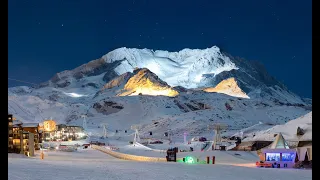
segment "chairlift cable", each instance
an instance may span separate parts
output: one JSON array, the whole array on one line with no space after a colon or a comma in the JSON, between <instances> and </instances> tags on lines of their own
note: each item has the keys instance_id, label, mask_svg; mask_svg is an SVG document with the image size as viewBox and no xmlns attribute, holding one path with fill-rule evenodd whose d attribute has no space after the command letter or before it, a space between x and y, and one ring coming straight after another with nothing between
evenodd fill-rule
<instances>
[{"instance_id":1,"label":"chairlift cable","mask_svg":"<svg viewBox=\"0 0 320 180\"><path fill-rule=\"evenodd\" d=\"M7 79L9 80L13 80L14 81L21 82L34 85L39 85L34 83L33 83L21 80L10 78Z\"/></svg>"}]
</instances>

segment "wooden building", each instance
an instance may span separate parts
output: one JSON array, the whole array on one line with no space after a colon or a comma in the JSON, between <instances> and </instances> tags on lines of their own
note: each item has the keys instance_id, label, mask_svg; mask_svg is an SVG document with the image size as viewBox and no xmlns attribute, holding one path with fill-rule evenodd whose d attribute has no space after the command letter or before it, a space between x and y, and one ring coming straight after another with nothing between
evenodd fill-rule
<instances>
[{"instance_id":1,"label":"wooden building","mask_svg":"<svg viewBox=\"0 0 320 180\"><path fill-rule=\"evenodd\" d=\"M41 138L41 134L39 130L40 128L39 123L24 123L20 126L22 126L23 131L29 132L34 134L34 144L35 150L39 150L40 149L40 145L38 145L42 142Z\"/></svg>"},{"instance_id":2,"label":"wooden building","mask_svg":"<svg viewBox=\"0 0 320 180\"><path fill-rule=\"evenodd\" d=\"M13 152L13 116L12 114L8 114L8 152Z\"/></svg>"},{"instance_id":3,"label":"wooden building","mask_svg":"<svg viewBox=\"0 0 320 180\"><path fill-rule=\"evenodd\" d=\"M268 146L273 142L271 141L245 141L243 142L242 142L234 148L231 150L244 151L256 151Z\"/></svg>"},{"instance_id":4,"label":"wooden building","mask_svg":"<svg viewBox=\"0 0 320 180\"><path fill-rule=\"evenodd\" d=\"M45 141L69 141L81 139L85 138L87 136L85 136L83 127L74 125L58 124L53 120L46 120L45 122L44 120L43 127L42 140Z\"/></svg>"},{"instance_id":5,"label":"wooden building","mask_svg":"<svg viewBox=\"0 0 320 180\"><path fill-rule=\"evenodd\" d=\"M82 134L84 130L83 127L79 126L69 125L70 126L66 126L67 131L69 135L68 134L68 139L70 139L74 140L81 139L82 137L82 135L80 134Z\"/></svg>"},{"instance_id":6,"label":"wooden building","mask_svg":"<svg viewBox=\"0 0 320 180\"><path fill-rule=\"evenodd\" d=\"M266 147L270 145L272 142L273 141L255 141L253 145L252 146L252 151L256 151Z\"/></svg>"},{"instance_id":7,"label":"wooden building","mask_svg":"<svg viewBox=\"0 0 320 180\"><path fill-rule=\"evenodd\" d=\"M41 134L39 132L39 123L19 123L21 124L17 124L13 125L13 152L18 153L26 152L31 151L38 150L40 149L41 138ZM32 147L31 149L29 148Z\"/></svg>"},{"instance_id":8,"label":"wooden building","mask_svg":"<svg viewBox=\"0 0 320 180\"><path fill-rule=\"evenodd\" d=\"M56 125L56 136L55 134L56 139L59 139L63 141L70 140L76 140L81 139L85 137L84 135L84 131L83 127L79 126L71 125L60 124Z\"/></svg>"}]
</instances>

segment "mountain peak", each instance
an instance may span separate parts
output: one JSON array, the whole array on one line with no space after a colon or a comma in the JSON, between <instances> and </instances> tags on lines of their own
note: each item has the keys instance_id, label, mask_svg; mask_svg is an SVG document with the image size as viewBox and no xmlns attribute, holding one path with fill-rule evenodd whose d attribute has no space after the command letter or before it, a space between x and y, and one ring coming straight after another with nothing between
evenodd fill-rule
<instances>
[{"instance_id":1,"label":"mountain peak","mask_svg":"<svg viewBox=\"0 0 320 180\"><path fill-rule=\"evenodd\" d=\"M202 78L203 80L205 74L211 74L216 75L224 71L229 71L233 69L238 69L232 61L228 57L223 54L217 46L212 46L211 48L201 49L190 49L186 48L176 52L172 52L161 50L140 49L132 48L118 48L101 57L107 63L113 63L121 61L119 65L113 70L119 75L128 72L133 72L134 68L138 67L141 68L147 68L158 75L163 80L167 82L171 86L182 86L188 88L197 88L201 83Z\"/></svg>"},{"instance_id":2,"label":"mountain peak","mask_svg":"<svg viewBox=\"0 0 320 180\"><path fill-rule=\"evenodd\" d=\"M133 95L137 95L141 94L146 95L156 95L171 96L175 96L179 94L176 90L172 89L167 83L163 81L155 74L148 69L146 68L138 68L134 70L134 74L128 81L125 85L123 91L125 92L120 93L119 96Z\"/></svg>"},{"instance_id":3,"label":"mountain peak","mask_svg":"<svg viewBox=\"0 0 320 180\"><path fill-rule=\"evenodd\" d=\"M241 89L238 85L238 84L235 78L228 78L228 79L221 81L218 85L213 88L205 88L204 91L207 92L212 92L223 93L232 96L245 98L249 98L249 96L243 91Z\"/></svg>"},{"instance_id":4,"label":"mountain peak","mask_svg":"<svg viewBox=\"0 0 320 180\"><path fill-rule=\"evenodd\" d=\"M120 75L128 72L132 73L137 68L146 68L157 75L162 80L172 87L197 88L214 87L223 80L233 77L237 80L237 86L251 98L261 98L284 102L285 103L306 104L301 98L290 91L280 82L268 74L266 70L261 64L240 58L235 58L224 52L217 46L213 46L205 49L192 49L186 48L176 52L171 52L163 50L140 49L123 47L113 50L100 58L89 62L69 71L65 71L58 73L49 81L38 86L41 87L51 86L57 88L67 88L74 87L75 82L84 82L83 79L89 79L86 81L91 82L91 77L96 76L104 76L98 80L97 89L101 85L109 82Z\"/></svg>"}]
</instances>

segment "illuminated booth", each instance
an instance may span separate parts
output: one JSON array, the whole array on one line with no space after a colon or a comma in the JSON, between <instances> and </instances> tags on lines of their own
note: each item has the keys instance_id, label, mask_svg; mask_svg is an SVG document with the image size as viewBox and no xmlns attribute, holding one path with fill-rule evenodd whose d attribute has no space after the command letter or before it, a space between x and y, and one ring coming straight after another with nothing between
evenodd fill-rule
<instances>
[{"instance_id":1,"label":"illuminated booth","mask_svg":"<svg viewBox=\"0 0 320 180\"><path fill-rule=\"evenodd\" d=\"M287 142L286 142L281 133L279 133L276 137L275 141L268 147L263 149L262 150L262 156L260 156L261 160L265 161L265 163L269 163L272 167L277 168L292 168L297 160L297 156L296 149L290 149Z\"/></svg>"}]
</instances>

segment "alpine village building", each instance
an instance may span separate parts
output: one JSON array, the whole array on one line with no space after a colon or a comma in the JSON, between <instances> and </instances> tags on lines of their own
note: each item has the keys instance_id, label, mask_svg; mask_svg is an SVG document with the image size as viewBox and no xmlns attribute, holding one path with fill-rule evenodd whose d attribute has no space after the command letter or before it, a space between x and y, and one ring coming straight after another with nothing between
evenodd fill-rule
<instances>
[{"instance_id":1,"label":"alpine village building","mask_svg":"<svg viewBox=\"0 0 320 180\"><path fill-rule=\"evenodd\" d=\"M8 153L18 153L33 156L35 150L40 150L40 146L43 141L66 141L82 139L86 137L84 133L83 134L84 129L80 126L66 125L62 124L56 125L55 121L49 120L44 121L44 125L42 126L38 123L23 123L15 119L12 114L8 114Z\"/></svg>"}]
</instances>

